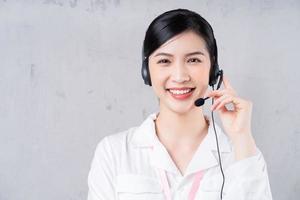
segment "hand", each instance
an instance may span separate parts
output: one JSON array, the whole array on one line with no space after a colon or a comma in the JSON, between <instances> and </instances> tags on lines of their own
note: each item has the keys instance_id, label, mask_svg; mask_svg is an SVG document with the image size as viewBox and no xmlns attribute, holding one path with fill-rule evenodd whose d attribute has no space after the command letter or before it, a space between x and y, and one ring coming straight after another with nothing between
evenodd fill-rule
<instances>
[{"instance_id":1,"label":"hand","mask_svg":"<svg viewBox=\"0 0 300 200\"><path fill-rule=\"evenodd\" d=\"M237 96L235 91L230 84L226 76L223 77L224 89L222 90L216 90L207 92L206 97L214 97L214 103L210 109L214 111L217 110L221 120L225 131L232 141L238 140L240 138L244 135L251 135L251 124L252 106L252 102L243 99ZM230 110L225 107L229 104L233 104L233 110Z\"/></svg>"}]
</instances>

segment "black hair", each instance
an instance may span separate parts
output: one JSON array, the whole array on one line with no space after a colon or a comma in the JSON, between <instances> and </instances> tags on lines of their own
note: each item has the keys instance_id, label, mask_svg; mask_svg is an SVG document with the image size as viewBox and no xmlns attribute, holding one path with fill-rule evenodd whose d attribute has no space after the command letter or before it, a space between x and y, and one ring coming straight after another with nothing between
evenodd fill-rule
<instances>
[{"instance_id":1,"label":"black hair","mask_svg":"<svg viewBox=\"0 0 300 200\"><path fill-rule=\"evenodd\" d=\"M197 13L193 11L185 9L176 9L165 12L154 19L149 26L146 32L143 44L142 56L143 62L145 59L147 63L150 55L163 44L170 39L175 36L186 31L190 30L194 32L200 36L205 41L205 45L209 55L211 63L210 74L210 79L212 82L215 76L214 72L217 71L218 66L217 51L217 46L212 27L204 18Z\"/></svg>"}]
</instances>

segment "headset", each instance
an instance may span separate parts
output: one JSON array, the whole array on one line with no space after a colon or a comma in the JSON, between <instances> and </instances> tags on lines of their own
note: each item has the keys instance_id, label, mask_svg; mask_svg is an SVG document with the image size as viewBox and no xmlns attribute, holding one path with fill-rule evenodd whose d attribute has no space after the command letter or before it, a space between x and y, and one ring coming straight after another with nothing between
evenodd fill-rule
<instances>
[{"instance_id":1,"label":"headset","mask_svg":"<svg viewBox=\"0 0 300 200\"><path fill-rule=\"evenodd\" d=\"M213 60L210 71L209 78L209 87L210 85L214 91L214 85L218 82L217 86L217 90L219 89L222 83L223 79L223 70L219 69L218 60L217 45L214 37L215 51L215 55L213 55ZM142 56L142 67L141 72L143 80L146 85L152 86L152 84L149 69L149 57L145 56L143 51ZM218 159L223 180L220 195L220 199L222 200L223 198L223 190L225 182L225 176L223 170L220 153L219 147L218 138L215 126L214 117L213 111L211 111L211 115L213 124L213 129L214 129L217 147L218 155ZM201 98L195 101L195 106L201 106L203 105L205 100L209 98L207 96L205 99ZM214 98L212 98L212 105L214 102Z\"/></svg>"}]
</instances>

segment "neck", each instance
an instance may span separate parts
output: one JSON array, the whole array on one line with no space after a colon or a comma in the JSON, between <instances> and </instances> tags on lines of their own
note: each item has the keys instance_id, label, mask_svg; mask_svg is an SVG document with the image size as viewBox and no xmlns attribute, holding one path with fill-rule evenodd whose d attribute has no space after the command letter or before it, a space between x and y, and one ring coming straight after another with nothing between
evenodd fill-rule
<instances>
[{"instance_id":1,"label":"neck","mask_svg":"<svg viewBox=\"0 0 300 200\"><path fill-rule=\"evenodd\" d=\"M205 136L207 132L208 126L207 122L203 114L202 108L196 108L184 114L180 114L167 110L161 109L158 115L156 120L156 124L157 134L160 139L171 143L186 142L193 142L197 141Z\"/></svg>"}]
</instances>

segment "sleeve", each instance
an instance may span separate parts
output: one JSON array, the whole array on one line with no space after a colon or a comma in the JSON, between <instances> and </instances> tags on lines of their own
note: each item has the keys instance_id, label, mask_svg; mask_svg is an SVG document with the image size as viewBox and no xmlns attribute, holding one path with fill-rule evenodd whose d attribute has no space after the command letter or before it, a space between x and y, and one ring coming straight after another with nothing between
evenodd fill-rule
<instances>
[{"instance_id":1,"label":"sleeve","mask_svg":"<svg viewBox=\"0 0 300 200\"><path fill-rule=\"evenodd\" d=\"M272 196L269 181L266 163L260 150L256 147L257 151L256 155L250 157L242 160L237 161L228 167L225 171L225 184L223 194L224 200L272 200Z\"/></svg>"},{"instance_id":2,"label":"sleeve","mask_svg":"<svg viewBox=\"0 0 300 200\"><path fill-rule=\"evenodd\" d=\"M88 195L87 200L116 200L116 194L114 188L114 177L113 173L114 173L113 169L115 168L113 162L112 152L106 136L98 144L92 161L90 170L88 176Z\"/></svg>"}]
</instances>

